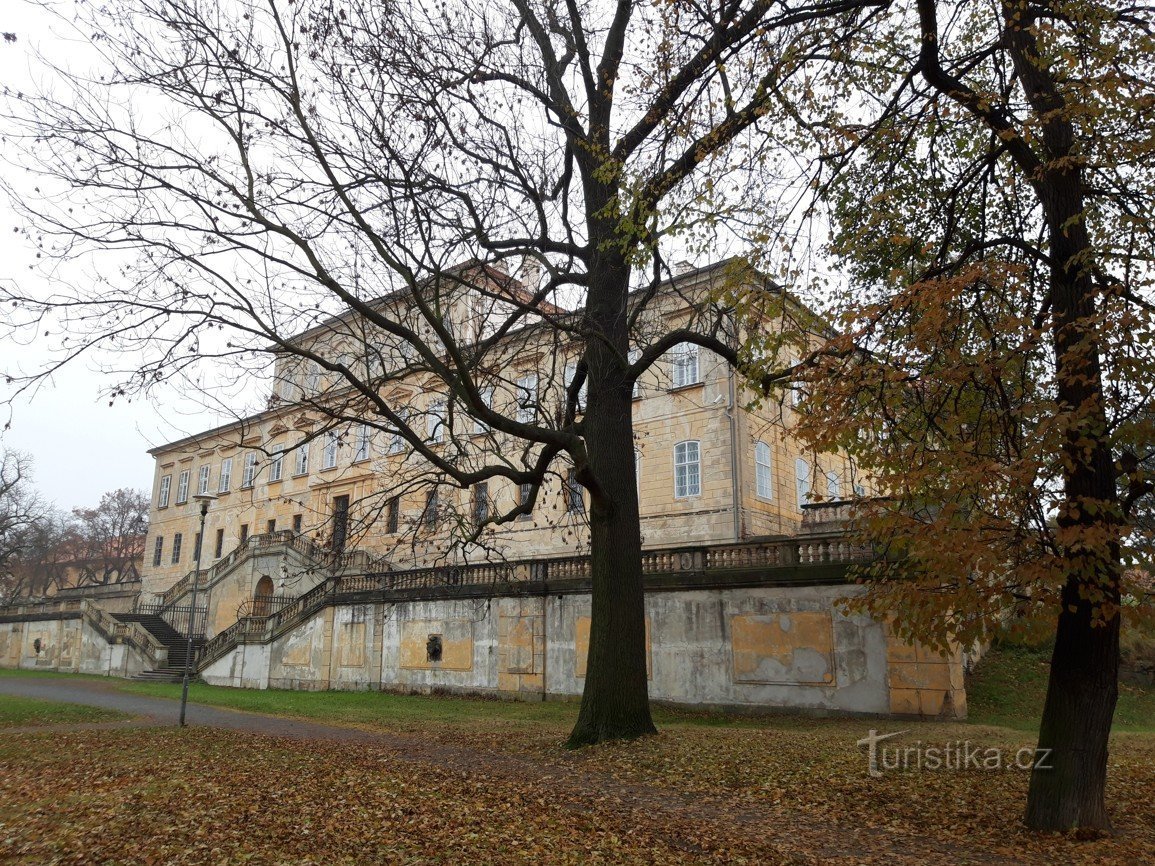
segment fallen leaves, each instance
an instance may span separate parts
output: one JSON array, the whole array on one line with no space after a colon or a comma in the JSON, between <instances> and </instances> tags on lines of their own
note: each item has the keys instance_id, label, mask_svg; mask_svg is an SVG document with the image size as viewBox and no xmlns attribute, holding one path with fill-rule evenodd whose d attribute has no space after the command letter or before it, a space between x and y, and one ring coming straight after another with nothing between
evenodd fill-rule
<instances>
[{"instance_id":1,"label":"fallen leaves","mask_svg":"<svg viewBox=\"0 0 1155 866\"><path fill-rule=\"evenodd\" d=\"M387 735L378 743L299 742L209 728L84 731L55 736L0 736L0 862L106 864L603 863L1146 862L1155 848L1155 816L1147 794L1155 784L1155 737L1143 734L1118 735L1113 742L1110 797L1120 837L1085 841L1032 835L1018 825L1028 776L1025 772L894 772L873 780L855 743L869 724L850 720L765 720L760 727L675 726L652 738L571 752L558 749L566 727L546 724L447 725L423 735ZM928 743L963 737L993 745L1020 746L1024 735L1000 728L928 723L911 732Z\"/></svg>"}]
</instances>

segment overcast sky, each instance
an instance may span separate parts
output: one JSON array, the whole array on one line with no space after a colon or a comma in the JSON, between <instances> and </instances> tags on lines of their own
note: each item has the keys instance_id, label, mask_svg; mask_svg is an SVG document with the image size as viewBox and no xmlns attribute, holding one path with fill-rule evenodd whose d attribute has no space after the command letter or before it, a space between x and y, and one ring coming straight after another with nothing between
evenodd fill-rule
<instances>
[{"instance_id":1,"label":"overcast sky","mask_svg":"<svg viewBox=\"0 0 1155 866\"><path fill-rule=\"evenodd\" d=\"M11 417L11 428L0 434L0 443L5 451L15 449L32 455L35 465L34 486L63 509L96 504L102 493L122 486L151 490L153 463L147 452L150 447L214 425L219 419L172 391L156 395L155 404L119 402L113 406L99 395L102 387L112 384L83 365L66 368L32 398L0 409L0 426ZM36 48L49 57L74 57L76 44L54 38L43 15L24 3L5 0L0 30L15 33L17 42L0 41L0 85L15 89L26 87L31 79L29 51ZM28 287L30 281L44 281L29 267L36 259L10 210L0 201L0 280L16 280ZM24 345L0 342L0 372L19 367L27 369L48 357L52 346L41 336ZM0 161L0 172L11 171Z\"/></svg>"}]
</instances>

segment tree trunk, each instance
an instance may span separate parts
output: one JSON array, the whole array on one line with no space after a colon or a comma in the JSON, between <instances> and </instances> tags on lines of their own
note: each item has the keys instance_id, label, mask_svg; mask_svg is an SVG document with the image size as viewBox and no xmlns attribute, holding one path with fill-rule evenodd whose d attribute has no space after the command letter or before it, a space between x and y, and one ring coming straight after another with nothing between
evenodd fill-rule
<instances>
[{"instance_id":1,"label":"tree trunk","mask_svg":"<svg viewBox=\"0 0 1155 866\"><path fill-rule=\"evenodd\" d=\"M1039 746L1029 788L1026 822L1033 830L1064 831L1082 827L1111 831L1104 795L1106 780L1109 735L1117 697L1120 618L1118 613L1107 622L1094 627L1090 603L1079 598L1079 581L1073 577L1065 585L1039 739Z\"/></svg>"},{"instance_id":2,"label":"tree trunk","mask_svg":"<svg viewBox=\"0 0 1155 866\"><path fill-rule=\"evenodd\" d=\"M1121 566L1119 532L1122 523L1102 380L1095 287L1088 270L1092 247L1084 219L1085 200L1081 170L1064 163L1051 163L1037 186L1046 216L1052 260L1049 289L1052 303L1057 406L1066 431L1062 451L1064 497L1057 516L1059 546L1066 570L1035 768L1032 772L1025 821L1038 830L1112 829L1105 805L1108 742L1118 691ZM1056 159L1072 150L1072 129L1049 95L1048 82L1028 50L1021 50L1016 57L1025 88L1038 95L1039 108L1052 111L1052 118L1044 127L1044 141Z\"/></svg>"},{"instance_id":3,"label":"tree trunk","mask_svg":"<svg viewBox=\"0 0 1155 866\"><path fill-rule=\"evenodd\" d=\"M588 394L584 418L587 465L579 468L578 478L590 489L592 608L585 685L578 719L566 746L573 748L613 739L629 739L656 732L650 713L647 682L644 595L642 577L640 528L632 422L632 388L624 377L623 364L628 355L629 339L626 317L629 269L622 256L602 254L592 269L586 311L586 332L600 335L588 341L586 350Z\"/></svg>"}]
</instances>

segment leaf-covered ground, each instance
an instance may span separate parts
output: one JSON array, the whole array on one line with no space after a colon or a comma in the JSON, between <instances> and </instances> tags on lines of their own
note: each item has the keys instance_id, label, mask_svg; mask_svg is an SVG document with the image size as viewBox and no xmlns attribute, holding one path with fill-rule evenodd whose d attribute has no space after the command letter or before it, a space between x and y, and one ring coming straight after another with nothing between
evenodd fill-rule
<instances>
[{"instance_id":1,"label":"leaf-covered ground","mask_svg":"<svg viewBox=\"0 0 1155 866\"><path fill-rule=\"evenodd\" d=\"M856 743L870 731L910 730L886 746L936 746L964 742L1009 753L1034 746L1031 717L1039 704L1025 695L1039 686L1038 658L999 651L990 656L971 690L975 724L920 723L791 717L743 718L659 710L659 736L567 753L561 747L577 707L345 693L257 692L199 688L193 697L247 709L338 721L368 733L361 742L289 741L261 734L258 716L251 732L172 727L0 732L0 864L718 863L1155 863L1155 721L1146 716L1150 690L1138 690L1131 704L1133 728L1113 735L1108 797L1118 836L1089 840L1030 834L1020 825L1029 773L1019 769L885 770L881 779L868 776L866 753Z\"/></svg>"},{"instance_id":2,"label":"leaf-covered ground","mask_svg":"<svg viewBox=\"0 0 1155 866\"><path fill-rule=\"evenodd\" d=\"M1028 774L1020 771L892 772L873 780L855 740L865 734L866 722L786 720L764 728L676 726L651 739L567 753L558 748L565 727L498 722L487 732L473 726L439 728L432 736L389 734L379 743L292 742L250 733L164 728L0 735L0 862L29 864L310 863L529 863L644 862L851 863L1149 862L1155 849L1155 816L1149 793L1155 786L1155 738L1140 734L1117 735L1113 750L1110 798L1120 837L1088 841L1031 835L1018 826ZM988 744L1021 745L1022 737L1002 729L936 724L917 728L926 743L957 736Z\"/></svg>"}]
</instances>

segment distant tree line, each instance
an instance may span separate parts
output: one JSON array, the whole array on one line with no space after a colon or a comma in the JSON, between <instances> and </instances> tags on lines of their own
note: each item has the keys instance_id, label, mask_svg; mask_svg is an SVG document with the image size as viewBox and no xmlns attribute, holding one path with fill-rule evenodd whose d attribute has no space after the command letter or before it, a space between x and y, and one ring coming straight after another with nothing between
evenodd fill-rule
<instances>
[{"instance_id":1,"label":"distant tree line","mask_svg":"<svg viewBox=\"0 0 1155 866\"><path fill-rule=\"evenodd\" d=\"M0 603L54 594L57 590L71 586L107 585L139 580L138 569L147 530L149 499L144 491L122 488L104 494L97 506L63 511L44 499L32 483L32 458L19 451L4 451L0 457Z\"/></svg>"}]
</instances>

